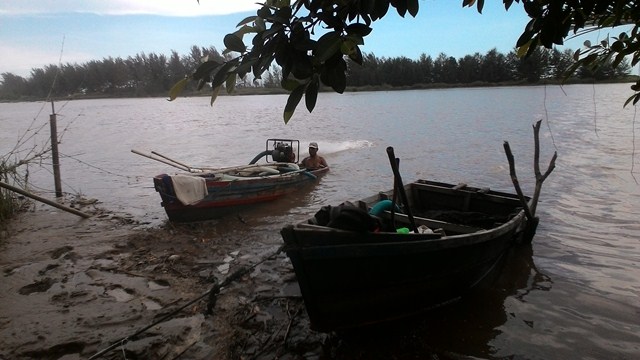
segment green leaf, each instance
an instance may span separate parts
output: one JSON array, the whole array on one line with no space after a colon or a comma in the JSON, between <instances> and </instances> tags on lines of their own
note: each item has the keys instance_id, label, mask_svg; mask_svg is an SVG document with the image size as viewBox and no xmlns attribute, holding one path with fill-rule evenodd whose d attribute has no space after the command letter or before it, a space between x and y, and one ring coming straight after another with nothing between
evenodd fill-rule
<instances>
[{"instance_id":1,"label":"green leaf","mask_svg":"<svg viewBox=\"0 0 640 360\"><path fill-rule=\"evenodd\" d=\"M235 26L237 27L241 27L239 26L245 25L254 21L259 17L255 16L251 16L247 17L241 21Z\"/></svg>"},{"instance_id":2,"label":"green leaf","mask_svg":"<svg viewBox=\"0 0 640 360\"><path fill-rule=\"evenodd\" d=\"M263 19L269 18L272 15L269 6L265 3L262 8L260 8L257 12L258 17L259 17Z\"/></svg>"},{"instance_id":3,"label":"green leaf","mask_svg":"<svg viewBox=\"0 0 640 360\"><path fill-rule=\"evenodd\" d=\"M324 62L333 56L340 48L342 42L339 34L335 31L324 34L317 42L317 46L315 52L316 57L321 63Z\"/></svg>"},{"instance_id":4,"label":"green leaf","mask_svg":"<svg viewBox=\"0 0 640 360\"><path fill-rule=\"evenodd\" d=\"M611 16L609 17L608 17L602 21L602 26L601 24L600 28L611 27L615 24L616 18L617 17Z\"/></svg>"},{"instance_id":5,"label":"green leaf","mask_svg":"<svg viewBox=\"0 0 640 360\"><path fill-rule=\"evenodd\" d=\"M615 41L611 46L611 50L618 53L622 52L624 49L624 45L622 41Z\"/></svg>"},{"instance_id":6,"label":"green leaf","mask_svg":"<svg viewBox=\"0 0 640 360\"><path fill-rule=\"evenodd\" d=\"M627 99L624 104L623 107L625 107L631 102L633 102L633 105L637 105L636 104L640 99L640 94L636 93Z\"/></svg>"},{"instance_id":7,"label":"green leaf","mask_svg":"<svg viewBox=\"0 0 640 360\"><path fill-rule=\"evenodd\" d=\"M206 61L200 65L192 75L192 79L198 80L203 79L207 81L211 78L210 77L211 72L221 65L219 62L211 60L212 61Z\"/></svg>"},{"instance_id":8,"label":"green leaf","mask_svg":"<svg viewBox=\"0 0 640 360\"><path fill-rule=\"evenodd\" d=\"M190 79L188 78L184 78L172 86L169 93L170 99L169 97L168 101L172 101L176 99L181 93L184 89Z\"/></svg>"},{"instance_id":9,"label":"green leaf","mask_svg":"<svg viewBox=\"0 0 640 360\"><path fill-rule=\"evenodd\" d=\"M297 81L293 79L290 79L286 78L288 79L283 79L281 82L281 87L286 90L291 91L295 90L297 87L301 85L300 82Z\"/></svg>"},{"instance_id":10,"label":"green leaf","mask_svg":"<svg viewBox=\"0 0 640 360\"><path fill-rule=\"evenodd\" d=\"M245 34L252 33L256 33L259 31L254 27L245 25L240 28L241 29L236 30L233 34L237 36L238 38L242 39Z\"/></svg>"},{"instance_id":11,"label":"green leaf","mask_svg":"<svg viewBox=\"0 0 640 360\"><path fill-rule=\"evenodd\" d=\"M517 49L517 57L519 58L523 58L527 53L531 45L532 41L530 40L518 48Z\"/></svg>"},{"instance_id":12,"label":"green leaf","mask_svg":"<svg viewBox=\"0 0 640 360\"><path fill-rule=\"evenodd\" d=\"M343 93L346 87L346 73L347 67L346 63L341 54L337 54L337 56L335 56L326 63L322 68L321 73L321 79L323 83L331 87L335 92L339 93Z\"/></svg>"},{"instance_id":13,"label":"green leaf","mask_svg":"<svg viewBox=\"0 0 640 360\"><path fill-rule=\"evenodd\" d=\"M293 115L297 106L299 103L303 95L306 85L302 84L292 91L288 98L283 115L285 124L287 124Z\"/></svg>"},{"instance_id":14,"label":"green leaf","mask_svg":"<svg viewBox=\"0 0 640 360\"><path fill-rule=\"evenodd\" d=\"M348 40L344 40L346 41L342 42L340 49L343 54L350 56L355 52L356 44L352 41Z\"/></svg>"},{"instance_id":15,"label":"green leaf","mask_svg":"<svg viewBox=\"0 0 640 360\"><path fill-rule=\"evenodd\" d=\"M390 5L390 1L388 0L376 0L375 5L375 7L371 15L372 20L375 20L383 18L386 14Z\"/></svg>"},{"instance_id":16,"label":"green leaf","mask_svg":"<svg viewBox=\"0 0 640 360\"><path fill-rule=\"evenodd\" d=\"M222 66L215 75L212 80L212 84L211 84L214 88L219 86L225 82L228 76L229 72L233 71L235 66L238 62L238 58L230 60L223 65Z\"/></svg>"},{"instance_id":17,"label":"green leaf","mask_svg":"<svg viewBox=\"0 0 640 360\"><path fill-rule=\"evenodd\" d=\"M315 107L317 100L319 88L319 83L317 75L313 77L313 78L309 84L306 89L305 96L305 102L308 112L312 112Z\"/></svg>"},{"instance_id":18,"label":"green leaf","mask_svg":"<svg viewBox=\"0 0 640 360\"><path fill-rule=\"evenodd\" d=\"M218 96L221 85L214 88L213 88L211 97L210 102L210 106L213 106L213 104L217 98Z\"/></svg>"},{"instance_id":19,"label":"green leaf","mask_svg":"<svg viewBox=\"0 0 640 360\"><path fill-rule=\"evenodd\" d=\"M260 32L266 30L266 26L263 18L259 17L258 17L255 22L256 26Z\"/></svg>"},{"instance_id":20,"label":"green leaf","mask_svg":"<svg viewBox=\"0 0 640 360\"><path fill-rule=\"evenodd\" d=\"M235 88L236 82L236 75L234 72L227 77L225 84L226 90L229 94L233 92Z\"/></svg>"},{"instance_id":21,"label":"green leaf","mask_svg":"<svg viewBox=\"0 0 640 360\"><path fill-rule=\"evenodd\" d=\"M406 0L401 0L399 1L392 1L391 4L396 7L396 10L399 15L404 18L405 15L407 11L407 5Z\"/></svg>"},{"instance_id":22,"label":"green leaf","mask_svg":"<svg viewBox=\"0 0 640 360\"><path fill-rule=\"evenodd\" d=\"M240 65L237 67L236 71L238 75L241 79L245 74L249 72L251 68L258 60L257 58L250 58L245 56L242 61Z\"/></svg>"},{"instance_id":23,"label":"green leaf","mask_svg":"<svg viewBox=\"0 0 640 360\"><path fill-rule=\"evenodd\" d=\"M246 51L246 47L241 39L237 36L233 34L227 34L224 38L224 44L229 50L234 51L241 53L243 53Z\"/></svg>"},{"instance_id":24,"label":"green leaf","mask_svg":"<svg viewBox=\"0 0 640 360\"><path fill-rule=\"evenodd\" d=\"M343 28L344 20L339 16L334 14L330 11L324 11L317 14L317 19L325 24L325 28L338 30Z\"/></svg>"},{"instance_id":25,"label":"green leaf","mask_svg":"<svg viewBox=\"0 0 640 360\"><path fill-rule=\"evenodd\" d=\"M281 8L277 10L274 14L273 22L276 23L285 24L289 24L292 13L292 11L291 7L286 6Z\"/></svg>"},{"instance_id":26,"label":"green leaf","mask_svg":"<svg viewBox=\"0 0 640 360\"><path fill-rule=\"evenodd\" d=\"M364 40L361 36L354 34L349 34L345 36L345 40L348 40L353 42L358 45L364 45Z\"/></svg>"},{"instance_id":27,"label":"green leaf","mask_svg":"<svg viewBox=\"0 0 640 360\"><path fill-rule=\"evenodd\" d=\"M262 38L267 38L274 34L278 33L279 32L284 28L282 24L276 23L277 24L273 24L268 30L266 30L261 34Z\"/></svg>"},{"instance_id":28,"label":"green leaf","mask_svg":"<svg viewBox=\"0 0 640 360\"><path fill-rule=\"evenodd\" d=\"M370 34L372 30L372 28L364 24L358 23L348 25L345 29L345 30L349 35L353 34L358 35L361 37L364 37Z\"/></svg>"},{"instance_id":29,"label":"green leaf","mask_svg":"<svg viewBox=\"0 0 640 360\"><path fill-rule=\"evenodd\" d=\"M354 53L349 55L349 58L355 62L360 65L363 65L363 56L361 51L359 47L355 45L355 49Z\"/></svg>"},{"instance_id":30,"label":"green leaf","mask_svg":"<svg viewBox=\"0 0 640 360\"><path fill-rule=\"evenodd\" d=\"M419 5L418 0L408 0L407 3L407 9L410 15L414 16L415 18L417 14L419 9ZM483 3L483 0L479 0L479 6L482 1ZM481 9L479 9L479 12L481 12Z\"/></svg>"}]
</instances>

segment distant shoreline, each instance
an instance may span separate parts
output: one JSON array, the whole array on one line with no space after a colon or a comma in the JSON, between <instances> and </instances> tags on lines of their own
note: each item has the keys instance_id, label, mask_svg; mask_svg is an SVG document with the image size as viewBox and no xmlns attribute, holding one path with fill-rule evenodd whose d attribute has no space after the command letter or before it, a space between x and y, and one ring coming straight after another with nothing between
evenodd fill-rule
<instances>
[{"instance_id":1,"label":"distant shoreline","mask_svg":"<svg viewBox=\"0 0 640 360\"><path fill-rule=\"evenodd\" d=\"M355 92L419 90L436 89L471 88L492 87L529 86L554 85L595 84L634 83L640 78L640 76L631 75L624 78L595 81L592 79L572 79L565 81L551 79L534 83L530 83L524 80L520 81L502 82L497 83L491 82L478 82L462 84L435 83L423 84L417 84L405 86L392 86L387 84L362 86L358 87L354 86L347 86L344 93ZM230 95L224 91L220 91L219 96L265 95L289 94L287 90L280 88L254 87L236 87ZM74 94L66 97L55 98L54 100L110 99L127 98L145 98L168 97L168 94L157 94L145 96L118 96L102 94L93 94L89 95L79 94ZM48 100L43 98L24 98L12 100L0 99L0 103L33 102ZM186 91L179 97L209 97L210 94L202 90L200 91ZM320 92L334 92L330 87L323 87Z\"/></svg>"}]
</instances>

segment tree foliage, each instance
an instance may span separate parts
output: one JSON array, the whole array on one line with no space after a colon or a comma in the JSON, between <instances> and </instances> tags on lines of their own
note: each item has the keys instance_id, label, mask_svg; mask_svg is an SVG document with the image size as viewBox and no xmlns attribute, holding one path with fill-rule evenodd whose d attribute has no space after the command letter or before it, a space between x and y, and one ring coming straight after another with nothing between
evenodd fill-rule
<instances>
[{"instance_id":1,"label":"tree foliage","mask_svg":"<svg viewBox=\"0 0 640 360\"><path fill-rule=\"evenodd\" d=\"M201 64L189 79L198 82L201 89L205 83L211 83L213 90L212 103L223 84L233 83L237 76L242 77L251 72L259 80L275 61L282 69L281 87L291 92L284 113L284 121L288 122L303 96L311 97L310 101L305 102L308 111L312 111L316 102L317 90L321 82L340 94L346 89L347 58L358 64L363 64L362 46L366 37L371 33L373 23L394 11L401 17L408 15L415 17L419 10L419 0L266 0L255 15L248 17L238 23L236 31L224 37L225 53L233 53L238 55L224 62L211 60ZM640 14L636 1L608 0L503 0L506 11L516 3L522 5L531 19L516 43L518 55L530 58L535 57L537 47L553 48L554 44L561 45L568 36L584 31L634 24L631 32L623 32L611 41L604 41L596 45L586 44L586 50L576 52L575 58L578 62L565 72L569 74L582 66L589 66L594 69L603 64L610 64L615 68L628 55L632 56L632 67L640 60L640 45L637 25ZM434 68L445 69L457 69L456 58L438 58L433 61ZM462 7L476 7L481 14L485 0L462 0ZM432 80L439 82L451 81L448 77L458 77L447 71L438 71L447 77ZM174 99L187 80L182 80L170 94ZM630 100L636 103L640 98L637 92ZM640 81L631 88L640 91ZM474 59L461 59L466 62Z\"/></svg>"},{"instance_id":2,"label":"tree foliage","mask_svg":"<svg viewBox=\"0 0 640 360\"><path fill-rule=\"evenodd\" d=\"M123 97L163 96L170 90L174 83L184 78L186 74L199 65L203 57L225 60L214 47L204 48L192 46L190 53L182 56L174 51L168 56L162 54L148 53L141 53L124 59L108 57L101 60L92 60L82 64L73 64L47 65L42 68L35 68L31 70L31 77L25 78L9 73L1 73L0 78L0 100L18 100L43 99L76 96ZM196 86L190 85L194 90Z\"/></svg>"},{"instance_id":3,"label":"tree foliage","mask_svg":"<svg viewBox=\"0 0 640 360\"><path fill-rule=\"evenodd\" d=\"M221 62L225 59L213 48L206 49L193 46L188 54L182 56L174 51L168 56L153 54L139 54L126 59L109 57L102 60L92 60L83 64L48 65L41 69L32 69L32 77L26 79L9 73L0 74L0 100L18 100L79 97L141 97L166 95L177 80L191 93L196 91L195 84L184 77L191 69L195 69L203 59L218 58ZM535 54L528 58L518 58L513 50L505 55L493 49L484 54L474 53L457 59L442 53L435 59L424 53L416 60L402 56L389 58L379 57L372 53L363 53L362 66L347 58L346 82L348 87L369 89L414 88L499 84L506 85L525 82L536 83L543 81L557 82L562 79L565 71L574 63L572 50L567 49L562 52L556 49L550 50L539 48ZM615 68L610 65L594 72L590 69L578 68L576 82L594 79L601 81L613 81L625 79L630 67L624 62ZM231 86L249 88L281 88L282 70L275 62L263 75L261 81L252 82L248 75ZM305 104L318 98L305 98ZM317 91L324 91L328 87L322 86ZM534 61L539 58L545 61Z\"/></svg>"},{"instance_id":4,"label":"tree foliage","mask_svg":"<svg viewBox=\"0 0 640 360\"><path fill-rule=\"evenodd\" d=\"M586 1L564 0L522 0L526 12L531 19L516 43L520 54L529 55L539 46L551 48L555 45L561 45L568 36L580 35L601 29L614 28L627 25L628 31L622 31L618 36L609 37L595 45L586 40L584 49L576 51L575 56L576 63L566 73L570 73L581 67L589 69L594 73L610 68L615 68L624 63L626 57L631 57L631 66L635 66L640 60L640 30L637 26L640 22L640 5L637 1L619 0L590 0ZM636 92L627 101L625 105L632 101L635 105L640 99L640 80L630 88ZM507 8L513 0L504 0ZM481 11L481 6L479 1L477 10Z\"/></svg>"},{"instance_id":5,"label":"tree foliage","mask_svg":"<svg viewBox=\"0 0 640 360\"><path fill-rule=\"evenodd\" d=\"M238 23L238 30L224 37L225 53L236 53L240 55L222 63L211 60L203 63L192 75L191 79L197 81L200 89L209 82L213 89L212 103L223 84L233 83L235 78L251 72L256 79L260 79L275 61L282 70L281 87L291 92L284 110L284 122L289 121L304 95L307 110L312 111L315 106L320 82L341 94L345 90L347 83L347 57L358 64L362 64L363 56L360 48L364 43L364 38L372 32L371 23L385 16L391 7L401 16L416 16L419 7L418 0L367 0L351 1L337 0L333 1L307 0L266 0L254 16L248 17ZM253 34L249 45L245 45L246 34ZM178 95L179 91L171 91L171 99ZM181 80L176 90L185 85ZM317 30L318 38L314 38ZM233 90L226 86L227 91Z\"/></svg>"}]
</instances>

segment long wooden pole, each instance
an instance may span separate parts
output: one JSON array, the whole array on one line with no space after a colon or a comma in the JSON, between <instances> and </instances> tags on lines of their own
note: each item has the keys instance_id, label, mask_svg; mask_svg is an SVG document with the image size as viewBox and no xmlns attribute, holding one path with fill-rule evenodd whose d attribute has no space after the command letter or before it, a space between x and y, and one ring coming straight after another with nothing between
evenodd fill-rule
<instances>
[{"instance_id":1,"label":"long wooden pole","mask_svg":"<svg viewBox=\"0 0 640 360\"><path fill-rule=\"evenodd\" d=\"M55 202L23 190L0 181L0 186L9 190L31 198L49 205L85 218L91 217L91 215L84 213L72 208L59 204Z\"/></svg>"},{"instance_id":2,"label":"long wooden pole","mask_svg":"<svg viewBox=\"0 0 640 360\"><path fill-rule=\"evenodd\" d=\"M152 151L151 153L155 155L159 156L167 160L189 169L189 171L191 171L191 167L187 165L177 161L159 153Z\"/></svg>"},{"instance_id":3,"label":"long wooden pole","mask_svg":"<svg viewBox=\"0 0 640 360\"><path fill-rule=\"evenodd\" d=\"M176 164L163 159L159 159L148 155L134 149L131 149L131 153L132 152L138 155L146 157L153 160L158 161L177 168L186 171L190 172L190 168L185 166Z\"/></svg>"},{"instance_id":4,"label":"long wooden pole","mask_svg":"<svg viewBox=\"0 0 640 360\"><path fill-rule=\"evenodd\" d=\"M394 175L394 182L397 189L394 189L394 191L398 190L400 194L400 198L405 206L405 210L410 222L413 231L417 234L418 230L410 208L410 207L398 167L398 161L395 156L393 147L390 146L386 149Z\"/></svg>"},{"instance_id":5,"label":"long wooden pole","mask_svg":"<svg viewBox=\"0 0 640 360\"><path fill-rule=\"evenodd\" d=\"M228 167L217 168L209 167L196 167L183 164L158 153L152 150L152 155L146 154L134 149L130 149L132 153L172 166L182 170L194 173L203 172L224 172L234 170L242 170L257 167L265 166L265 164L252 164ZM278 163L270 163L271 166L276 165L287 165L288 163ZM162 158L155 157L151 155L161 156Z\"/></svg>"},{"instance_id":6,"label":"long wooden pole","mask_svg":"<svg viewBox=\"0 0 640 360\"><path fill-rule=\"evenodd\" d=\"M60 168L58 148L57 129L57 121L54 107L54 103L52 100L51 104L52 108L52 113L50 116L50 125L51 139L52 157L54 178L54 182L55 190L56 197L63 197L61 186Z\"/></svg>"}]
</instances>

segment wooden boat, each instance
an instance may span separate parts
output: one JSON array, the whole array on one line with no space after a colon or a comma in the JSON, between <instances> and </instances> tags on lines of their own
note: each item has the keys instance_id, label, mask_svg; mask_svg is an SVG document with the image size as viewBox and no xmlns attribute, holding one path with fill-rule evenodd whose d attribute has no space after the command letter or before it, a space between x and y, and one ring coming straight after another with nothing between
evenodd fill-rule
<instances>
[{"instance_id":1,"label":"wooden boat","mask_svg":"<svg viewBox=\"0 0 640 360\"><path fill-rule=\"evenodd\" d=\"M162 205L171 221L180 222L200 221L220 218L237 209L278 199L317 181L318 177L328 172L329 168L312 170L301 168L294 162L293 149L299 149L298 140L280 139L267 139L267 149L259 154L247 165L215 169L190 167L161 155L165 162L181 167L190 173L173 175L161 174L153 178L155 190L161 195ZM266 157L267 163L256 163L261 157Z\"/></svg>"},{"instance_id":2,"label":"wooden boat","mask_svg":"<svg viewBox=\"0 0 640 360\"><path fill-rule=\"evenodd\" d=\"M510 247L526 236L533 236L523 209L523 204L517 195L472 187L424 180L419 180L404 186L398 186L398 192L406 198L403 209L397 206L392 191L386 191L354 203L322 208L311 220L285 227L281 232L285 244L284 249L291 260L311 323L312 329L325 332L362 326L414 315L455 301L469 292L497 267L498 262Z\"/></svg>"}]
</instances>

